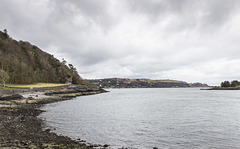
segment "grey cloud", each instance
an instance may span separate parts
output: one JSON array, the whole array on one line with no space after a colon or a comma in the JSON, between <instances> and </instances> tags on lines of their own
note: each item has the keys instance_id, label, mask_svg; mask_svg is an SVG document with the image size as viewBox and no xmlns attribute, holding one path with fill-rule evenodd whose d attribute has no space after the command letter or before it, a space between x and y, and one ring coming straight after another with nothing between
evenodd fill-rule
<instances>
[{"instance_id":1,"label":"grey cloud","mask_svg":"<svg viewBox=\"0 0 240 149\"><path fill-rule=\"evenodd\" d=\"M139 14L147 16L153 23L157 23L165 20L170 17L175 17L174 21L167 24L169 29L179 28L176 30L181 31L187 29L194 28L198 28L201 30L205 30L210 31L215 29L213 28L218 28L224 25L228 22L232 15L239 7L240 1L236 0L203 0L199 1L179 0L158 0L160 1L152 0L131 0L127 1L129 8L128 6L130 12L134 12L135 14Z\"/></svg>"},{"instance_id":2,"label":"grey cloud","mask_svg":"<svg viewBox=\"0 0 240 149\"><path fill-rule=\"evenodd\" d=\"M229 20L230 22L232 18L239 10L240 1L234 0L228 0L230 1L222 0L214 0L216 1L206 2L204 8L205 8L204 13L204 14L199 20L202 22L199 22L200 26L200 28L202 31L209 32L215 31L217 32L223 27L229 23Z\"/></svg>"},{"instance_id":3,"label":"grey cloud","mask_svg":"<svg viewBox=\"0 0 240 149\"><path fill-rule=\"evenodd\" d=\"M151 16L155 16L157 20L158 16L168 13L180 13L185 10L185 5L189 2L186 0L166 0L168 1L161 0L155 1L157 0L147 0L149 1L143 0L126 0L126 1L128 4L130 11L134 11L133 12L145 14Z\"/></svg>"},{"instance_id":4,"label":"grey cloud","mask_svg":"<svg viewBox=\"0 0 240 149\"><path fill-rule=\"evenodd\" d=\"M225 78L236 78L240 72L236 69L239 61L239 51L240 45L237 43L240 37L238 28L240 17L238 17L240 1L236 0L130 0L104 0L100 1L96 0L48 0L44 1L26 0L2 0L0 7L1 30L7 28L11 36L20 40L27 40L60 59L65 58L68 62L73 64L84 78L124 77L139 78L150 78L159 79L164 78L184 80L188 81L197 80L208 83L205 80L215 84ZM228 67L228 74L222 67Z\"/></svg>"},{"instance_id":5,"label":"grey cloud","mask_svg":"<svg viewBox=\"0 0 240 149\"><path fill-rule=\"evenodd\" d=\"M44 22L47 17L47 13L46 4L41 2L37 3L30 3L33 1L19 1L9 0L7 1L2 1L0 7L0 19L4 21L1 22L1 28L6 28L11 36L20 40L27 40L34 44L38 44L38 46L44 45L48 45L51 41L53 37L46 32L45 22Z\"/></svg>"},{"instance_id":6,"label":"grey cloud","mask_svg":"<svg viewBox=\"0 0 240 149\"><path fill-rule=\"evenodd\" d=\"M110 1L108 0L103 0L100 2L97 0L71 0L67 1L63 0L52 0L50 1L53 8L54 13L56 14L56 18L60 20L63 20L63 18L67 20L71 19L75 19L72 17L76 15L81 15L86 18L89 23L91 23L93 22L99 25L104 28L107 28L111 26L117 20L115 19L114 19L108 11L109 9Z\"/></svg>"},{"instance_id":7,"label":"grey cloud","mask_svg":"<svg viewBox=\"0 0 240 149\"><path fill-rule=\"evenodd\" d=\"M89 49L88 51L80 53L81 52L77 53L76 52L70 53L68 54L68 58L69 56L72 60L73 61L77 64L78 63L80 63L85 66L89 66L89 67L93 65L102 63L109 60L110 58L111 60L112 55L111 53L105 50L103 50ZM72 54L74 53L75 53L76 54Z\"/></svg>"},{"instance_id":8,"label":"grey cloud","mask_svg":"<svg viewBox=\"0 0 240 149\"><path fill-rule=\"evenodd\" d=\"M214 1L210 1L210 3L206 2L206 18L204 18L206 22L217 25L218 24L223 24L227 22L229 18L230 19L231 19L231 15L235 12L235 10L239 8L237 7L240 3L239 1L233 0L227 0L229 1L223 0L216 0Z\"/></svg>"}]
</instances>

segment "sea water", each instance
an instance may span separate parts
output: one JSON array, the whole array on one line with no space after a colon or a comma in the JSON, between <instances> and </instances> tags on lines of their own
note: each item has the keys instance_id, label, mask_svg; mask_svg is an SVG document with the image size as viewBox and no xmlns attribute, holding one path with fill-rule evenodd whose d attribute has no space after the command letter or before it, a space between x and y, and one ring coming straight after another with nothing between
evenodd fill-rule
<instances>
[{"instance_id":1,"label":"sea water","mask_svg":"<svg viewBox=\"0 0 240 149\"><path fill-rule=\"evenodd\" d=\"M112 148L117 148L122 147L146 149L155 147L162 148L176 148L180 149L191 148L240 148L240 91L234 90L230 91L204 90L197 88L142 88L140 89L109 89L110 92L96 95L82 96L76 98L72 100L63 101L45 105L42 109L46 111L39 116L46 121L46 125L54 130L57 134L71 137L73 139L81 138L91 143L98 144L108 144Z\"/></svg>"}]
</instances>

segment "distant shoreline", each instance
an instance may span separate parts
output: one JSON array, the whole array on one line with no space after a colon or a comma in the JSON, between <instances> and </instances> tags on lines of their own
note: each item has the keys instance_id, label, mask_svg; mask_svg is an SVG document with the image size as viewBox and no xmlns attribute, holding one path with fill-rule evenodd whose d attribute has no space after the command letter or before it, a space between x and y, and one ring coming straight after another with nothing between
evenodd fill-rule
<instances>
[{"instance_id":1,"label":"distant shoreline","mask_svg":"<svg viewBox=\"0 0 240 149\"><path fill-rule=\"evenodd\" d=\"M240 90L240 87L213 87L209 89L206 90Z\"/></svg>"},{"instance_id":2,"label":"distant shoreline","mask_svg":"<svg viewBox=\"0 0 240 149\"><path fill-rule=\"evenodd\" d=\"M88 81L95 85L105 88L145 88L171 88L190 87L208 87L208 85L207 84L196 82L198 83L188 83L183 81L164 79L166 80L158 80L142 79L138 79L120 78L106 78L104 79L89 79Z\"/></svg>"}]
</instances>

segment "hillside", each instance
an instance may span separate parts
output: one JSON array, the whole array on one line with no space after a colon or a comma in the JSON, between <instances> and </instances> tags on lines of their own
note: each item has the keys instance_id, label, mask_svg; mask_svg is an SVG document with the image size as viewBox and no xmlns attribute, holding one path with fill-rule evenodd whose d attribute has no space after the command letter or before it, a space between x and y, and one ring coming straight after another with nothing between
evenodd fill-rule
<instances>
[{"instance_id":1,"label":"hillside","mask_svg":"<svg viewBox=\"0 0 240 149\"><path fill-rule=\"evenodd\" d=\"M190 84L186 82L182 81L170 80L158 80L140 79L136 79L118 78L110 78L106 79L101 79L89 80L91 83L102 87L105 88L160 88L179 87L205 87L209 85L198 83Z\"/></svg>"},{"instance_id":2,"label":"hillside","mask_svg":"<svg viewBox=\"0 0 240 149\"><path fill-rule=\"evenodd\" d=\"M53 56L43 51L36 46L24 41L17 41L9 37L6 30L3 32L0 31L0 69L2 73L6 77L7 83L16 84L27 84L40 82L51 83L62 83L71 82L75 84L79 84L82 80L73 65L69 64L69 66L66 65L66 61L61 62Z\"/></svg>"}]
</instances>

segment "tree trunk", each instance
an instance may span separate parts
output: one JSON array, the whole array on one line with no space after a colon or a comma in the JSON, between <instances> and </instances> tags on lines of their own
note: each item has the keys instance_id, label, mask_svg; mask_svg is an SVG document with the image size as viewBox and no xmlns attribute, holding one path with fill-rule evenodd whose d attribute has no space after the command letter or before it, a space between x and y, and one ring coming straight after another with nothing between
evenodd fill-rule
<instances>
[{"instance_id":1,"label":"tree trunk","mask_svg":"<svg viewBox=\"0 0 240 149\"><path fill-rule=\"evenodd\" d=\"M4 88L5 86L5 82L6 81L2 80L4 84Z\"/></svg>"}]
</instances>

